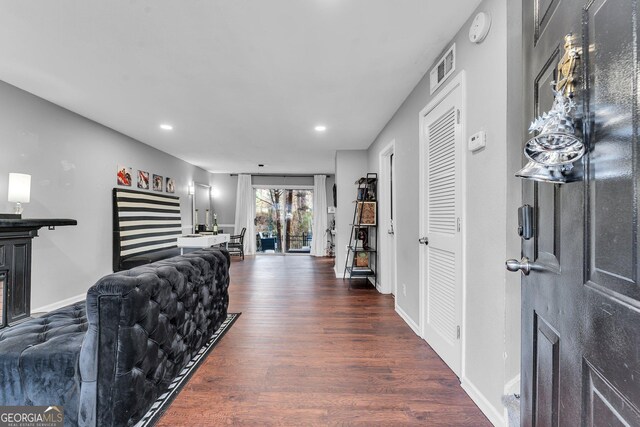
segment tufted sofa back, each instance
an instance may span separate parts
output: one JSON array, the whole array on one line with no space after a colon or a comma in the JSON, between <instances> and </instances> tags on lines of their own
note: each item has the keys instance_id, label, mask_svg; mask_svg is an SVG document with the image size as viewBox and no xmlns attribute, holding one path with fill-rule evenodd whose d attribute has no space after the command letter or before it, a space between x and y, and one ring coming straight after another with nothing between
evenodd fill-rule
<instances>
[{"instance_id":1,"label":"tufted sofa back","mask_svg":"<svg viewBox=\"0 0 640 427\"><path fill-rule=\"evenodd\" d=\"M80 354L81 393L79 415L79 424L89 426L120 426L131 425L141 418L156 398L166 390L170 382L221 324L227 315L230 259L226 251L204 249L188 254L105 276L88 291L87 298L88 329Z\"/></svg>"}]
</instances>

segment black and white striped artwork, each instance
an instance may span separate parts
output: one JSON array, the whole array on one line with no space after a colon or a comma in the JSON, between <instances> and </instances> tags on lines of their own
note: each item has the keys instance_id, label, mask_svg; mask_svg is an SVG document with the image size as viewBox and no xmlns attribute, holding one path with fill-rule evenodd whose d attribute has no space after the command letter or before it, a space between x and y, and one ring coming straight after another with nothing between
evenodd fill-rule
<instances>
[{"instance_id":1,"label":"black and white striped artwork","mask_svg":"<svg viewBox=\"0 0 640 427\"><path fill-rule=\"evenodd\" d=\"M120 257L125 258L153 251L177 247L177 239L182 233L180 206L179 198L174 196L155 194L126 189L114 188L114 200L116 211L113 218L118 222L113 228L119 232L120 252Z\"/></svg>"}]
</instances>

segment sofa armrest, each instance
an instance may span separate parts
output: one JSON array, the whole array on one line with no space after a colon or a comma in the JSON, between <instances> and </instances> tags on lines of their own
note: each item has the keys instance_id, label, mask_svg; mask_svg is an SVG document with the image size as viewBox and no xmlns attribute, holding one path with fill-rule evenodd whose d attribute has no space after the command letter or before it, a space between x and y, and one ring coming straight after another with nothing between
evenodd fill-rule
<instances>
[{"instance_id":1,"label":"sofa armrest","mask_svg":"<svg viewBox=\"0 0 640 427\"><path fill-rule=\"evenodd\" d=\"M228 302L228 255L212 250L204 250L105 276L87 292L87 311L88 329L80 355L80 369L82 381L79 424L89 426L118 426L131 424L141 418L159 394L165 391L172 380L213 333L224 319Z\"/></svg>"}]
</instances>

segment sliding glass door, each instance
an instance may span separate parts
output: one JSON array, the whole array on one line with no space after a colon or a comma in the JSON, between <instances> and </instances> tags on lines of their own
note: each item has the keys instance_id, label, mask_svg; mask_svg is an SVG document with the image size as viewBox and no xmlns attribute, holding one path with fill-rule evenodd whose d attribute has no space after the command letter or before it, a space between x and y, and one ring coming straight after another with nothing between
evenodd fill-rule
<instances>
[{"instance_id":1,"label":"sliding glass door","mask_svg":"<svg viewBox=\"0 0 640 427\"><path fill-rule=\"evenodd\" d=\"M313 191L309 189L281 188L270 188L256 188L256 213L255 224L257 249L258 253L310 253L313 212Z\"/></svg>"}]
</instances>

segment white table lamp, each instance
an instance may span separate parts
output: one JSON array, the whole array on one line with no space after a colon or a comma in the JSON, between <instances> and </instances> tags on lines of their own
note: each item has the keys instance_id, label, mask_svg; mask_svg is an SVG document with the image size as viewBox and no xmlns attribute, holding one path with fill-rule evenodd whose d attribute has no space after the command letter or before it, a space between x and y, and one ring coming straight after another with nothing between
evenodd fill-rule
<instances>
[{"instance_id":1,"label":"white table lamp","mask_svg":"<svg viewBox=\"0 0 640 427\"><path fill-rule=\"evenodd\" d=\"M16 203L14 210L15 214L21 214L23 210L22 203L30 203L30 191L31 175L18 173L9 173L8 197L8 201Z\"/></svg>"}]
</instances>

